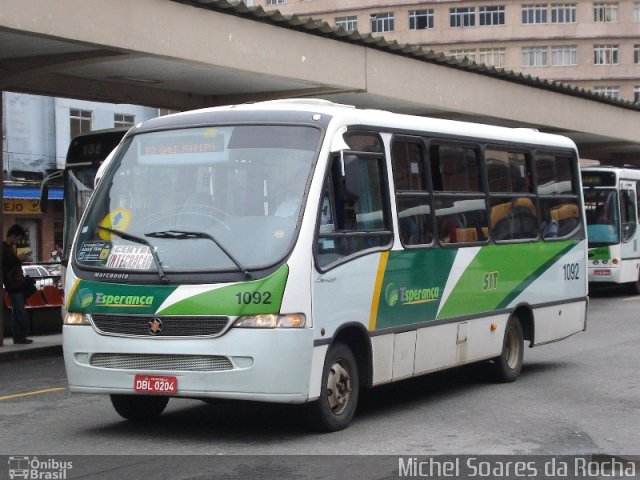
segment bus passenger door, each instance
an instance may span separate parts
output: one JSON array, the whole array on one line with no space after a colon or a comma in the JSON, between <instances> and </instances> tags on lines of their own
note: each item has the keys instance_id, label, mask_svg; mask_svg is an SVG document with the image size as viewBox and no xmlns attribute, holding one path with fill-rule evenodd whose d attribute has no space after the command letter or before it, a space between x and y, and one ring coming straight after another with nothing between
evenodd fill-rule
<instances>
[{"instance_id":1,"label":"bus passenger door","mask_svg":"<svg viewBox=\"0 0 640 480\"><path fill-rule=\"evenodd\" d=\"M371 313L374 296L380 295L378 277L384 273L380 271L393 242L387 183L387 173L384 152L343 151L333 157L323 185L315 234L314 257L315 272L312 287L312 298L314 326L318 340L330 339L343 328L357 328L361 334L377 329ZM389 351L388 363L392 361L392 350Z\"/></svg>"},{"instance_id":2,"label":"bus passenger door","mask_svg":"<svg viewBox=\"0 0 640 480\"><path fill-rule=\"evenodd\" d=\"M635 182L620 181L620 208L621 230L621 273L620 278L621 282L630 282L637 281L640 277L640 263L637 258L639 255L638 234L638 228L637 195Z\"/></svg>"}]
</instances>

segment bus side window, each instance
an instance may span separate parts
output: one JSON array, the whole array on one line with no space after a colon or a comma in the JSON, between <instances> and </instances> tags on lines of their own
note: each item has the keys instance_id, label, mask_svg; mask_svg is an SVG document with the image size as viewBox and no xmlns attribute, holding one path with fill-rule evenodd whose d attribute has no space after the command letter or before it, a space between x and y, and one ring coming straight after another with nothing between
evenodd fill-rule
<instances>
[{"instance_id":1,"label":"bus side window","mask_svg":"<svg viewBox=\"0 0 640 480\"><path fill-rule=\"evenodd\" d=\"M321 269L345 258L369 249L378 249L389 246L392 238L388 209L387 190L385 186L384 157L380 155L372 155L365 158L350 154L343 155L345 166L345 175L342 174L343 163L340 156L334 157L323 188L316 238L316 263Z\"/></svg>"},{"instance_id":2,"label":"bus side window","mask_svg":"<svg viewBox=\"0 0 640 480\"><path fill-rule=\"evenodd\" d=\"M391 156L393 175L396 192L396 199L400 240L405 246L431 244L433 240L433 224L431 212L431 196L427 184L424 160L425 154L421 143L415 139L394 139L392 146Z\"/></svg>"},{"instance_id":3,"label":"bus side window","mask_svg":"<svg viewBox=\"0 0 640 480\"><path fill-rule=\"evenodd\" d=\"M540 224L537 211L535 195L532 191L530 160L526 153L495 148L488 148L484 151L491 203L490 220L492 236L495 241L505 241L537 238Z\"/></svg>"},{"instance_id":4,"label":"bus side window","mask_svg":"<svg viewBox=\"0 0 640 480\"><path fill-rule=\"evenodd\" d=\"M573 235L585 235L580 228L580 203L577 191L577 168L575 168L573 159L565 155L558 155L539 152L535 157L535 168L537 179L537 191L539 198L539 204L542 211L540 216L542 221L541 230L545 239L561 238ZM549 228L550 222L555 223L557 227Z\"/></svg>"},{"instance_id":5,"label":"bus side window","mask_svg":"<svg viewBox=\"0 0 640 480\"><path fill-rule=\"evenodd\" d=\"M488 237L488 223L486 201L481 179L481 173L478 149L474 145L464 144L445 144L441 145L433 143L430 147L431 176L433 180L434 200L437 234L440 243L444 245L473 243L486 241Z\"/></svg>"}]
</instances>

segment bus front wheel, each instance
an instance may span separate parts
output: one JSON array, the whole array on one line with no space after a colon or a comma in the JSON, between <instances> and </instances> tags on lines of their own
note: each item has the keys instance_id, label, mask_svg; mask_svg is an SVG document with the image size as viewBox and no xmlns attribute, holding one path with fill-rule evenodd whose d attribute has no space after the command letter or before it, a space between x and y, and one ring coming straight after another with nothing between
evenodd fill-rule
<instances>
[{"instance_id":1,"label":"bus front wheel","mask_svg":"<svg viewBox=\"0 0 640 480\"><path fill-rule=\"evenodd\" d=\"M493 359L491 365L492 369L491 372L494 380L503 383L514 382L520 374L523 361L524 343L523 329L518 316L512 316L508 321L505 330L501 355Z\"/></svg>"},{"instance_id":2,"label":"bus front wheel","mask_svg":"<svg viewBox=\"0 0 640 480\"><path fill-rule=\"evenodd\" d=\"M137 421L143 421L152 419L157 417L163 412L169 401L169 397L163 396L133 395L110 394L111 402L114 408L119 415L128 420Z\"/></svg>"},{"instance_id":3,"label":"bus front wheel","mask_svg":"<svg viewBox=\"0 0 640 480\"><path fill-rule=\"evenodd\" d=\"M347 427L352 420L357 406L360 386L359 381L359 374L355 358L351 350L344 343L336 343L328 351L323 370L320 399L312 404L313 419L316 426L322 430L330 432L341 430Z\"/></svg>"}]
</instances>

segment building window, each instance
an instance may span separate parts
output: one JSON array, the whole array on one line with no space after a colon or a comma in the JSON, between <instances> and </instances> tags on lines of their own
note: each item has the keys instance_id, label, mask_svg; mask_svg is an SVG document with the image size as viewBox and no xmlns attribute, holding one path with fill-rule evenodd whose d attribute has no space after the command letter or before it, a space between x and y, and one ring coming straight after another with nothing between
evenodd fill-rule
<instances>
[{"instance_id":1,"label":"building window","mask_svg":"<svg viewBox=\"0 0 640 480\"><path fill-rule=\"evenodd\" d=\"M475 26L475 7L462 7L460 8L450 8L450 27L464 27Z\"/></svg>"},{"instance_id":2,"label":"building window","mask_svg":"<svg viewBox=\"0 0 640 480\"><path fill-rule=\"evenodd\" d=\"M548 49L545 45L545 47L522 47L522 67L535 67L544 66L548 65Z\"/></svg>"},{"instance_id":3,"label":"building window","mask_svg":"<svg viewBox=\"0 0 640 480\"><path fill-rule=\"evenodd\" d=\"M576 12L577 8L575 3L560 3L556 4L551 4L551 19L552 23L576 23Z\"/></svg>"},{"instance_id":4,"label":"building window","mask_svg":"<svg viewBox=\"0 0 640 480\"><path fill-rule=\"evenodd\" d=\"M522 6L522 24L540 24L547 23L547 4L526 4Z\"/></svg>"},{"instance_id":5,"label":"building window","mask_svg":"<svg viewBox=\"0 0 640 480\"><path fill-rule=\"evenodd\" d=\"M614 23L618 21L618 3L594 3L594 22L599 23Z\"/></svg>"},{"instance_id":6,"label":"building window","mask_svg":"<svg viewBox=\"0 0 640 480\"><path fill-rule=\"evenodd\" d=\"M607 87L602 86L598 87L594 87L593 92L599 95L610 97L614 99L620 98L619 97L619 87L615 86L613 87Z\"/></svg>"},{"instance_id":7,"label":"building window","mask_svg":"<svg viewBox=\"0 0 640 480\"><path fill-rule=\"evenodd\" d=\"M286 3L286 0L267 0L267 5L271 5L282 4Z\"/></svg>"},{"instance_id":8,"label":"building window","mask_svg":"<svg viewBox=\"0 0 640 480\"><path fill-rule=\"evenodd\" d=\"M634 51L633 56L634 64L640 64L640 45L636 44L635 46L634 44Z\"/></svg>"},{"instance_id":9,"label":"building window","mask_svg":"<svg viewBox=\"0 0 640 480\"><path fill-rule=\"evenodd\" d=\"M615 65L619 64L619 45L594 45L594 65Z\"/></svg>"},{"instance_id":10,"label":"building window","mask_svg":"<svg viewBox=\"0 0 640 480\"><path fill-rule=\"evenodd\" d=\"M479 63L482 63L488 66L492 66L498 68L504 68L506 61L506 48L480 48L479 51Z\"/></svg>"},{"instance_id":11,"label":"building window","mask_svg":"<svg viewBox=\"0 0 640 480\"><path fill-rule=\"evenodd\" d=\"M551 48L552 54L552 65L557 66L573 66L577 65L577 46L555 46Z\"/></svg>"},{"instance_id":12,"label":"building window","mask_svg":"<svg viewBox=\"0 0 640 480\"><path fill-rule=\"evenodd\" d=\"M394 15L391 11L386 13L373 14L370 16L371 22L371 29L372 33L390 32L394 30Z\"/></svg>"},{"instance_id":13,"label":"building window","mask_svg":"<svg viewBox=\"0 0 640 480\"><path fill-rule=\"evenodd\" d=\"M114 114L114 127L129 127L134 125L135 123L135 117L134 115L122 114Z\"/></svg>"},{"instance_id":14,"label":"building window","mask_svg":"<svg viewBox=\"0 0 640 480\"><path fill-rule=\"evenodd\" d=\"M505 25L505 8L504 4L499 6L483 6L479 7L479 24L482 26Z\"/></svg>"},{"instance_id":15,"label":"building window","mask_svg":"<svg viewBox=\"0 0 640 480\"><path fill-rule=\"evenodd\" d=\"M158 110L158 116L162 116L174 114L179 113L179 110L160 108Z\"/></svg>"},{"instance_id":16,"label":"building window","mask_svg":"<svg viewBox=\"0 0 640 480\"><path fill-rule=\"evenodd\" d=\"M92 112L76 109L70 109L70 138L72 139L78 135L82 133L88 132L92 130Z\"/></svg>"},{"instance_id":17,"label":"building window","mask_svg":"<svg viewBox=\"0 0 640 480\"><path fill-rule=\"evenodd\" d=\"M335 18L335 23L336 27L340 28L340 27L347 31L353 31L357 30L357 16L346 16L344 17L339 17Z\"/></svg>"},{"instance_id":18,"label":"building window","mask_svg":"<svg viewBox=\"0 0 640 480\"><path fill-rule=\"evenodd\" d=\"M634 89L634 103L639 104L640 104L640 86L635 86Z\"/></svg>"},{"instance_id":19,"label":"building window","mask_svg":"<svg viewBox=\"0 0 640 480\"><path fill-rule=\"evenodd\" d=\"M409 10L409 30L430 29L434 28L434 9L428 9L424 10Z\"/></svg>"},{"instance_id":20,"label":"building window","mask_svg":"<svg viewBox=\"0 0 640 480\"><path fill-rule=\"evenodd\" d=\"M449 55L456 59L460 61L467 60L471 62L475 62L476 58L476 50L472 49L457 49L449 51Z\"/></svg>"},{"instance_id":21,"label":"building window","mask_svg":"<svg viewBox=\"0 0 640 480\"><path fill-rule=\"evenodd\" d=\"M634 3L633 14L633 19L634 23L640 23L640 2L636 2Z\"/></svg>"}]
</instances>

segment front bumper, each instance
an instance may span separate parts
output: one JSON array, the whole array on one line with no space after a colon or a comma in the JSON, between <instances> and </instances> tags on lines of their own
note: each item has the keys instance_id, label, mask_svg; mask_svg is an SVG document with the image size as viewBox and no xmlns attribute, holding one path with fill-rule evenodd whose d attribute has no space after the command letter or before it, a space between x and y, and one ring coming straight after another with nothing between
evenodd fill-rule
<instances>
[{"instance_id":1,"label":"front bumper","mask_svg":"<svg viewBox=\"0 0 640 480\"><path fill-rule=\"evenodd\" d=\"M101 335L90 326L64 325L63 330L63 350L70 390L79 393L134 394L134 375L155 375L176 376L178 385L177 393L171 396L223 398L288 403L302 403L309 399L309 383L313 351L313 329L249 329L233 328L219 338L135 338Z\"/></svg>"}]
</instances>

